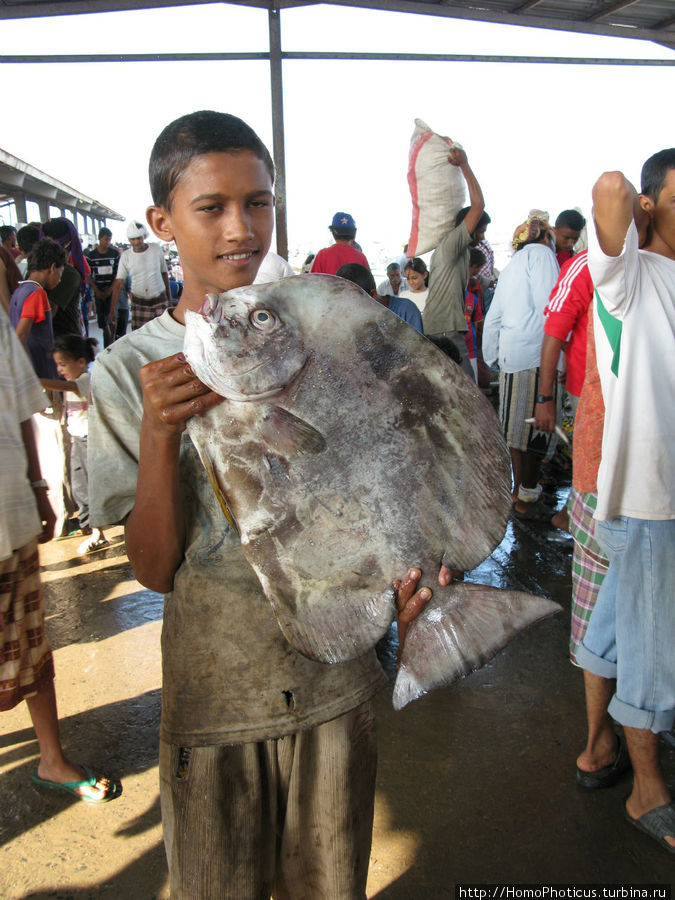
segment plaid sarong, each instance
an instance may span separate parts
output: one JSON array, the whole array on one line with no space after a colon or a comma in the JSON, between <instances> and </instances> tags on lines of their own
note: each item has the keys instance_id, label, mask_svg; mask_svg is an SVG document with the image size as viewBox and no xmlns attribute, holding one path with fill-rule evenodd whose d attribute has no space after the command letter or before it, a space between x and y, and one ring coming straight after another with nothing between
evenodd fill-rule
<instances>
[{"instance_id":1,"label":"plaid sarong","mask_svg":"<svg viewBox=\"0 0 675 900\"><path fill-rule=\"evenodd\" d=\"M600 587L608 570L609 562L594 537L594 522L593 515L597 505L597 495L593 493L582 493L572 488L568 497L569 529L574 539L572 566L572 604L570 646L571 661L576 664L576 651L583 641L591 614L595 604Z\"/></svg>"},{"instance_id":2,"label":"plaid sarong","mask_svg":"<svg viewBox=\"0 0 675 900\"><path fill-rule=\"evenodd\" d=\"M0 711L12 709L25 698L35 695L40 687L54 678L52 651L45 634L45 618L40 579L37 540L33 541L17 550L7 559L0 561Z\"/></svg>"},{"instance_id":3,"label":"plaid sarong","mask_svg":"<svg viewBox=\"0 0 675 900\"><path fill-rule=\"evenodd\" d=\"M169 306L169 302L163 294L158 298L150 298L147 300L131 295L130 300L131 308L132 330L136 330L148 322L160 316Z\"/></svg>"}]
</instances>

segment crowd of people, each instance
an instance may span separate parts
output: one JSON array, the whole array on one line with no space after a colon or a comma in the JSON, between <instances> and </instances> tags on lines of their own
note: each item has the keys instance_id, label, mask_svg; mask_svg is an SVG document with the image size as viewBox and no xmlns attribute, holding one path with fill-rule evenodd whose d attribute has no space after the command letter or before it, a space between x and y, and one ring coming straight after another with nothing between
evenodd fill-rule
<instances>
[{"instance_id":1,"label":"crowd of people","mask_svg":"<svg viewBox=\"0 0 675 900\"><path fill-rule=\"evenodd\" d=\"M105 527L124 521L127 553L140 583L165 594L160 779L165 844L174 899L277 896L364 897L374 809L375 745L371 700L383 681L375 654L328 667L299 655L286 643L185 429L187 420L223 402L195 378L182 353L186 310L199 310L204 295L253 284L265 259L270 278L290 274L287 262L267 256L274 222L274 167L266 147L244 122L231 115L198 111L170 123L158 137L151 154L149 226L161 242L176 245L184 276L182 295L173 307L166 260L142 221L129 223L130 249L120 254L103 228L97 245L84 255L68 220L45 222L27 256L25 278L11 286L13 255L0 257L10 290L8 316L0 315L3 349L1 387L16 397L8 407L26 527L18 533L3 520L3 574L13 586L0 612L37 590L36 541L48 539L54 526L33 440L31 416L46 405L34 374L46 389L66 393L80 521L100 543ZM574 544L571 658L584 671L589 741L577 760L577 782L586 789L609 787L632 767L634 782L624 810L628 821L675 854L675 807L658 763L658 734L672 728L675 717L673 550L675 546L675 414L675 149L658 152L645 163L639 194L621 173L603 174L595 185L588 251L574 253L586 222L576 210L564 210L551 225L547 212L534 208L514 231L512 259L500 274L495 271L482 190L464 151L452 146L447 163L463 173L470 198L434 251L430 263L405 256L388 264L386 279L377 286L349 213L336 212L329 227L334 242L305 263L311 272L344 276L436 343L445 343L467 376L480 384L489 365L499 372L499 418L512 459L514 517L549 524L553 510L543 501L539 466L553 452L564 387L575 416L573 482L567 507ZM45 731L37 707L48 690L51 743L41 740L36 782L99 803L119 795L121 785L59 757L49 644L41 640L28 663L10 657L0 668L2 710L27 697L38 736ZM412 561L408 573L392 573L400 618L424 606L436 582L445 586L458 572L421 572ZM84 285L89 283L107 348L88 377L93 347L85 338L80 304ZM126 329L124 294L131 300L132 332L117 340ZM209 198L206 214L195 214L195 198ZM2 641L16 641L3 625ZM32 613L45 620L39 602Z\"/></svg>"}]
</instances>

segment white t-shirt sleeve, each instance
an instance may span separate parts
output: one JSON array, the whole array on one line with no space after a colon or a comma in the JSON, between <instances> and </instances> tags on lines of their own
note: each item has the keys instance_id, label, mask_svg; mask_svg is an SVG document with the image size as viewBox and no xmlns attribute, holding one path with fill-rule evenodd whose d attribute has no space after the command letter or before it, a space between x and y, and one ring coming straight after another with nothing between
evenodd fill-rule
<instances>
[{"instance_id":1,"label":"white t-shirt sleeve","mask_svg":"<svg viewBox=\"0 0 675 900\"><path fill-rule=\"evenodd\" d=\"M622 319L630 307L633 298L639 293L637 289L639 276L638 232L635 225L632 221L627 232L621 254L616 257L607 256L600 247L595 228L589 228L588 266L594 286L601 298L604 308L616 318Z\"/></svg>"},{"instance_id":2,"label":"white t-shirt sleeve","mask_svg":"<svg viewBox=\"0 0 675 900\"><path fill-rule=\"evenodd\" d=\"M129 268L127 262L127 250L121 254L117 273L115 278L124 281L129 274Z\"/></svg>"}]
</instances>

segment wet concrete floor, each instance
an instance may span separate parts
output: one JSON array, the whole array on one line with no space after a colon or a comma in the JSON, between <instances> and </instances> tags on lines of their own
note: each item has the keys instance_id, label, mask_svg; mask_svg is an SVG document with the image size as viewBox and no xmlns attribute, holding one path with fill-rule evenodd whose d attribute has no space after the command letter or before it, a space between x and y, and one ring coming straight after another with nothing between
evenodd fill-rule
<instances>
[{"instance_id":1,"label":"wet concrete floor","mask_svg":"<svg viewBox=\"0 0 675 900\"><path fill-rule=\"evenodd\" d=\"M629 777L607 792L585 792L575 786L573 761L585 738L582 677L568 662L571 540L541 527L511 522L500 548L471 576L471 580L541 593L561 603L563 612L520 635L486 667L451 687L427 696L395 714L387 690L378 697L379 772L368 897L395 900L454 897L457 883L672 885L675 880L675 859L624 821L621 802L630 789ZM60 793L39 790L29 781L38 754L25 703L0 717L0 900L54 899L163 900L169 898L158 802L157 743L160 700L159 640L163 599L134 581L119 528L110 531L111 546L85 559L76 555L79 536L52 542L41 551L49 633L55 653L62 740L70 756L123 779L125 793L115 802L94 808ZM671 784L675 781L675 747L669 734L661 744L663 765ZM384 660L392 658L394 637L383 649Z\"/></svg>"}]
</instances>

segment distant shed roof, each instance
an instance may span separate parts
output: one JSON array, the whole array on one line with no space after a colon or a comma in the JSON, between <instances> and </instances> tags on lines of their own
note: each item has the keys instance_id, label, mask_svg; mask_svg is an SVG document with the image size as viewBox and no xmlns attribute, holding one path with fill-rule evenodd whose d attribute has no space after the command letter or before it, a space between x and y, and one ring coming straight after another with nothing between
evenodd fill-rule
<instances>
[{"instance_id":1,"label":"distant shed roof","mask_svg":"<svg viewBox=\"0 0 675 900\"><path fill-rule=\"evenodd\" d=\"M326 0L330 4L455 18L654 41L675 50L675 5L672 0L437 0ZM51 16L199 4L217 0L192 0L191 4L176 0L50 0L0 0L0 19ZM267 0L229 0L236 5L279 9L311 5L305 0L279 0L272 4Z\"/></svg>"}]
</instances>

